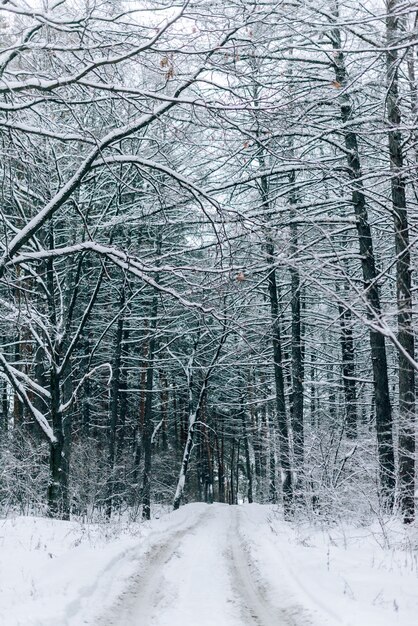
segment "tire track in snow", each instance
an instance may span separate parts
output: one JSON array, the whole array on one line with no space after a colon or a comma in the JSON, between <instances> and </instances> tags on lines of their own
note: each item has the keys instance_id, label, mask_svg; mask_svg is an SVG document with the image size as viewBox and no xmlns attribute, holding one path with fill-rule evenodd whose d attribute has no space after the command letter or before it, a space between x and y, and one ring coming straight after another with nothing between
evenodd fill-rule
<instances>
[{"instance_id":1,"label":"tire track in snow","mask_svg":"<svg viewBox=\"0 0 418 626\"><path fill-rule=\"evenodd\" d=\"M240 519L239 507L233 507L231 511L231 522L228 535L229 539L229 548L227 554L230 559L230 568L234 590L239 597L243 607L244 626L308 626L311 622L307 620L306 613L302 607L294 603L283 593L283 605L280 609L273 606L268 599L268 594L266 585L262 580L261 576L255 565L239 531Z\"/></svg>"},{"instance_id":2,"label":"tire track in snow","mask_svg":"<svg viewBox=\"0 0 418 626\"><path fill-rule=\"evenodd\" d=\"M151 626L158 617L158 609L160 605L167 601L164 594L164 587L163 583L165 566L178 553L180 542L185 537L201 525L203 517L205 525L210 519L206 512L200 515L192 525L178 530L172 534L163 542L152 546L144 556L140 571L132 577L132 581L125 591L120 595L116 603L96 622L98 626Z\"/></svg>"},{"instance_id":3,"label":"tire track in snow","mask_svg":"<svg viewBox=\"0 0 418 626\"><path fill-rule=\"evenodd\" d=\"M284 572L277 571L281 591L273 593L267 581L263 579L251 555L252 531L246 540L240 532L243 512L238 506L221 508L215 507L204 512L190 526L173 529L164 540L152 545L140 560L141 569L132 577L131 582L112 607L96 622L96 626L149 626L172 623L169 616L176 615L175 623L182 623L186 626L196 626L203 618L205 625L218 623L245 626L312 626L304 608L294 601L287 590ZM216 567L217 579L223 570L225 574L224 587L218 585L218 599L212 610L218 610L217 621L210 621L211 617L215 620L215 612L203 615L195 612L191 621L190 608L197 598L190 598L191 602L178 597L181 586L174 594L170 584L173 580L173 571L178 573L178 582L183 585L182 573L192 559L203 558L207 558L208 567ZM212 592L210 587L203 594L203 609L207 611L207 598ZM236 608L228 618L224 608L228 603ZM202 553L192 551L198 544L202 545ZM166 576L167 570L171 570L171 576ZM214 536L218 541L211 544ZM165 613L170 606L171 612ZM185 587L190 586L190 579ZM176 608L173 614L173 603Z\"/></svg>"}]
</instances>

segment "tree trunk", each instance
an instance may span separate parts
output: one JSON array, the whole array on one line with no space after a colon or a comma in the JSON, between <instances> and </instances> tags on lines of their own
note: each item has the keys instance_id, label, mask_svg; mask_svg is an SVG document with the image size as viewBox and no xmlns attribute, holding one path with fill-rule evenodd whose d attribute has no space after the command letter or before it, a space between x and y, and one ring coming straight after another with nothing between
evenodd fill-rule
<instances>
[{"instance_id":1,"label":"tree trunk","mask_svg":"<svg viewBox=\"0 0 418 626\"><path fill-rule=\"evenodd\" d=\"M187 472L190 460L190 456L193 444L194 437L195 423L197 418L196 411L192 411L189 416L189 425L186 442L184 450L180 474L179 478L173 503L173 509L177 510L180 506L184 490Z\"/></svg>"},{"instance_id":2,"label":"tree trunk","mask_svg":"<svg viewBox=\"0 0 418 626\"><path fill-rule=\"evenodd\" d=\"M161 418L162 424L161 428L162 438L162 450L167 453L168 447L168 439L167 435L168 423L169 396L169 387L167 377L161 370L159 377L161 385L161 393L160 397L161 405Z\"/></svg>"},{"instance_id":3,"label":"tree trunk","mask_svg":"<svg viewBox=\"0 0 418 626\"><path fill-rule=\"evenodd\" d=\"M240 457L240 447L241 441L242 440L238 439L237 444L236 458L235 473L235 499L233 503L237 505L238 504L239 484L239 479Z\"/></svg>"},{"instance_id":4,"label":"tree trunk","mask_svg":"<svg viewBox=\"0 0 418 626\"><path fill-rule=\"evenodd\" d=\"M176 511L180 506L183 495L188 468L189 467L190 457L193 445L195 428L196 422L199 418L206 397L209 380L214 367L218 360L227 337L228 332L224 329L216 351L206 372L203 379L194 411L192 408L193 401L192 386L192 376L189 372L189 412L187 434L180 471L172 508Z\"/></svg>"},{"instance_id":5,"label":"tree trunk","mask_svg":"<svg viewBox=\"0 0 418 626\"><path fill-rule=\"evenodd\" d=\"M224 447L224 434L223 427L222 423L218 425L216 436L217 463L218 475L218 501L225 504L225 470ZM221 420L220 415L217 420Z\"/></svg>"},{"instance_id":6,"label":"tree trunk","mask_svg":"<svg viewBox=\"0 0 418 626\"><path fill-rule=\"evenodd\" d=\"M268 237L266 243L266 258L268 270L268 291L272 324L272 338L273 356L274 376L276 395L276 404L279 444L279 460L282 476L283 505L285 517L292 513L293 494L292 473L291 468L289 436L286 409L284 379L282 363L282 351L280 327L276 271L274 266L275 260L275 251L272 239ZM267 216L270 208L268 180L266 176L262 176L260 180L263 208ZM264 157L259 157L261 166L265 166Z\"/></svg>"},{"instance_id":7,"label":"tree trunk","mask_svg":"<svg viewBox=\"0 0 418 626\"><path fill-rule=\"evenodd\" d=\"M65 520L70 519L70 511L68 485L69 472L68 445L65 438L69 435L68 422L64 424L64 419L60 407L60 380L54 368L51 370L50 385L50 390L51 396L50 405L51 421L56 441L50 445L50 482L48 488L48 516Z\"/></svg>"},{"instance_id":8,"label":"tree trunk","mask_svg":"<svg viewBox=\"0 0 418 626\"><path fill-rule=\"evenodd\" d=\"M357 436L357 410L356 383L354 379L355 374L354 347L353 335L351 327L351 315L348 309L341 307L340 312L341 336L342 364L342 372L344 392L345 398L346 432L348 439L355 439Z\"/></svg>"},{"instance_id":9,"label":"tree trunk","mask_svg":"<svg viewBox=\"0 0 418 626\"><path fill-rule=\"evenodd\" d=\"M394 222L396 258L398 319L398 338L401 349L399 353L399 467L400 504L405 524L414 521L415 442L415 371L411 362L414 358L414 338L412 322L412 295L411 262L405 182L403 170L404 162L401 130L401 114L399 104L398 69L398 53L394 46L396 43L399 18L395 15L399 0L387 0L387 17L386 22L388 50L387 55L387 77L388 93L386 102L389 127L389 150L391 169L391 186Z\"/></svg>"},{"instance_id":10,"label":"tree trunk","mask_svg":"<svg viewBox=\"0 0 418 626\"><path fill-rule=\"evenodd\" d=\"M230 467L229 488L229 492L228 503L232 506L235 502L235 493L234 476L235 454L235 437L233 437L232 440L231 452L230 463Z\"/></svg>"},{"instance_id":11,"label":"tree trunk","mask_svg":"<svg viewBox=\"0 0 418 626\"><path fill-rule=\"evenodd\" d=\"M61 408L61 383L65 376L63 372L59 373L60 361L59 340L54 346L49 378L50 388L50 415L53 431L57 441L50 444L50 482L48 488L48 516L68 520L70 516L70 510L68 486L69 474L69 442L65 442L69 434L68 420L64 420ZM46 278L49 320L53 328L57 328L57 318L55 306L55 283L53 257L49 257L46 264ZM54 235L54 226L52 218L49 223L48 238L49 249L55 248Z\"/></svg>"},{"instance_id":12,"label":"tree trunk","mask_svg":"<svg viewBox=\"0 0 418 626\"><path fill-rule=\"evenodd\" d=\"M242 400L241 405L241 414L243 439L244 445L246 474L248 483L247 496L249 504L253 502L253 487L252 466L251 464L250 453L248 435L246 422L246 418L244 408L244 403Z\"/></svg>"},{"instance_id":13,"label":"tree trunk","mask_svg":"<svg viewBox=\"0 0 418 626\"><path fill-rule=\"evenodd\" d=\"M357 436L357 403L355 373L355 354L352 323L352 315L350 310L340 303L339 306L339 311L341 334L342 372L343 385L345 402L345 420L346 434L349 439L355 439Z\"/></svg>"},{"instance_id":14,"label":"tree trunk","mask_svg":"<svg viewBox=\"0 0 418 626\"><path fill-rule=\"evenodd\" d=\"M276 459L275 455L276 451L275 440L275 430L274 423L269 419L269 429L268 433L269 441L269 483L268 502L273 504L277 502L276 470Z\"/></svg>"},{"instance_id":15,"label":"tree trunk","mask_svg":"<svg viewBox=\"0 0 418 626\"><path fill-rule=\"evenodd\" d=\"M295 469L300 490L302 485L304 466L304 411L303 390L304 368L302 354L302 332L301 309L301 290L299 270L292 265L290 269L291 281L291 311L292 315L291 330L291 352L292 374L292 423ZM291 195L290 228L291 244L290 248L293 264L296 260L298 251L298 227L295 221L296 215L296 197L293 189ZM290 180L291 184L295 185L295 172L291 173Z\"/></svg>"},{"instance_id":16,"label":"tree trunk","mask_svg":"<svg viewBox=\"0 0 418 626\"><path fill-rule=\"evenodd\" d=\"M379 461L380 491L383 506L392 508L394 500L395 483L392 423L392 415L389 391L387 362L385 342L383 334L371 327L370 332L371 355L376 405L376 425ZM360 251L365 294L367 305L367 313L370 319L377 323L381 318L381 307L371 230L369 222L366 199L363 184L358 143L356 134L351 130L343 130L347 157L348 171L352 187L352 203L355 215ZM347 83L347 74L342 50L341 35L339 29L333 29L334 64L336 83L344 87ZM349 95L344 92L341 96L341 117L344 124L352 120L355 114Z\"/></svg>"},{"instance_id":17,"label":"tree trunk","mask_svg":"<svg viewBox=\"0 0 418 626\"><path fill-rule=\"evenodd\" d=\"M143 480L142 493L142 518L148 520L151 518L151 482L152 460L152 436L154 426L152 412L152 398L154 374L154 357L156 345L156 331L158 307L158 300L157 293L154 293L151 309L151 321L149 330L150 334L148 356L148 363L146 373L146 378L144 416L144 421L142 437L142 446L144 458Z\"/></svg>"},{"instance_id":18,"label":"tree trunk","mask_svg":"<svg viewBox=\"0 0 418 626\"><path fill-rule=\"evenodd\" d=\"M115 473L116 445L116 433L118 422L119 396L120 386L122 343L124 325L124 317L122 313L117 320L117 327L115 335L114 355L113 359L112 374L109 420L108 443L108 466L109 476L107 488L106 507L106 516L110 519L112 512L113 500L116 480ZM125 302L124 288L122 288L119 304L121 311Z\"/></svg>"},{"instance_id":19,"label":"tree trunk","mask_svg":"<svg viewBox=\"0 0 418 626\"><path fill-rule=\"evenodd\" d=\"M271 268L268 278L268 284L271 314L272 318L272 335L273 351L274 375L276 394L276 402L279 442L279 455L282 474L283 504L285 516L290 515L292 507L293 495L292 475L291 470L288 427L286 411L282 357L280 326L276 278L276 271ZM271 265L274 258L274 248L272 242L267 243L267 253Z\"/></svg>"}]
</instances>

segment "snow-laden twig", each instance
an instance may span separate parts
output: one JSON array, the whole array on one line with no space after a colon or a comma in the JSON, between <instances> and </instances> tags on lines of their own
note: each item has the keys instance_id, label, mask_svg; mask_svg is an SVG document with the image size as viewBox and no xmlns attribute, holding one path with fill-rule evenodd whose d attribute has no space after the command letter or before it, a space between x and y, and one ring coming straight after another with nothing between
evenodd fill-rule
<instances>
[{"instance_id":1,"label":"snow-laden twig","mask_svg":"<svg viewBox=\"0 0 418 626\"><path fill-rule=\"evenodd\" d=\"M59 412L63 413L67 411L72 405L76 399L78 392L86 380L92 377L93 374L99 370L105 368L109 369L109 378L107 384L109 387L113 374L112 367L110 363L105 363L99 365L95 367L82 377L80 381L73 392L69 400L63 404L61 404L59 408Z\"/></svg>"},{"instance_id":2,"label":"snow-laden twig","mask_svg":"<svg viewBox=\"0 0 418 626\"><path fill-rule=\"evenodd\" d=\"M57 440L50 425L49 424L46 418L31 402L23 386L2 354L0 352L0 367L2 367L7 376L8 380L24 405L39 425L50 443L55 443Z\"/></svg>"}]
</instances>

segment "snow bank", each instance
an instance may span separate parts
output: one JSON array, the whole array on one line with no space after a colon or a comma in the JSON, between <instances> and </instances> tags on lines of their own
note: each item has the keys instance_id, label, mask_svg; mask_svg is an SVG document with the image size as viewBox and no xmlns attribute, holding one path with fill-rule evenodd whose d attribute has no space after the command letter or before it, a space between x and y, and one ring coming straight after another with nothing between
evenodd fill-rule
<instances>
[{"instance_id":1,"label":"snow bank","mask_svg":"<svg viewBox=\"0 0 418 626\"><path fill-rule=\"evenodd\" d=\"M144 553L164 538L168 531L178 527L187 526L192 511L184 507L175 514L166 515L149 523L139 523L122 526L104 525L82 525L78 523L31 517L19 517L12 519L0 520L0 624L6 626L76 626L94 623L94 618L111 605L127 586L130 576L139 569ZM198 512L202 505L193 505ZM115 538L117 532L121 537Z\"/></svg>"},{"instance_id":2,"label":"snow bank","mask_svg":"<svg viewBox=\"0 0 418 626\"><path fill-rule=\"evenodd\" d=\"M330 528L316 529L306 524L291 524L283 521L273 508L252 504L248 509L247 520L241 531L251 548L251 553L257 569L269 583L271 603L280 602L283 580L304 607L308 608L320 626L339 624L346 626L412 626L418 623L418 554L417 545L418 533L416 527L405 528L395 519L365 527L341 526ZM255 525L260 529L267 524L271 533L255 532Z\"/></svg>"}]
</instances>

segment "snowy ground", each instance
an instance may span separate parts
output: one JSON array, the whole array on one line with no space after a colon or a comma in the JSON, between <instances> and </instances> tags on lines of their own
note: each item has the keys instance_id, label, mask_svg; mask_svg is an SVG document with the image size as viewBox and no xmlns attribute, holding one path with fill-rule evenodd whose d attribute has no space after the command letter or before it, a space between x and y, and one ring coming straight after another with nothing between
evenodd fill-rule
<instances>
[{"instance_id":1,"label":"snowy ground","mask_svg":"<svg viewBox=\"0 0 418 626\"><path fill-rule=\"evenodd\" d=\"M82 526L73 522L60 522L37 518L19 518L0 521L0 624L7 626L167 626L328 626L412 626L418 623L418 600L417 529L404 529L391 520L385 527L338 527L324 530L282 522L272 507L257 505L239 506L193 504L146 524L124 527L122 537L114 538L114 527Z\"/></svg>"}]
</instances>

